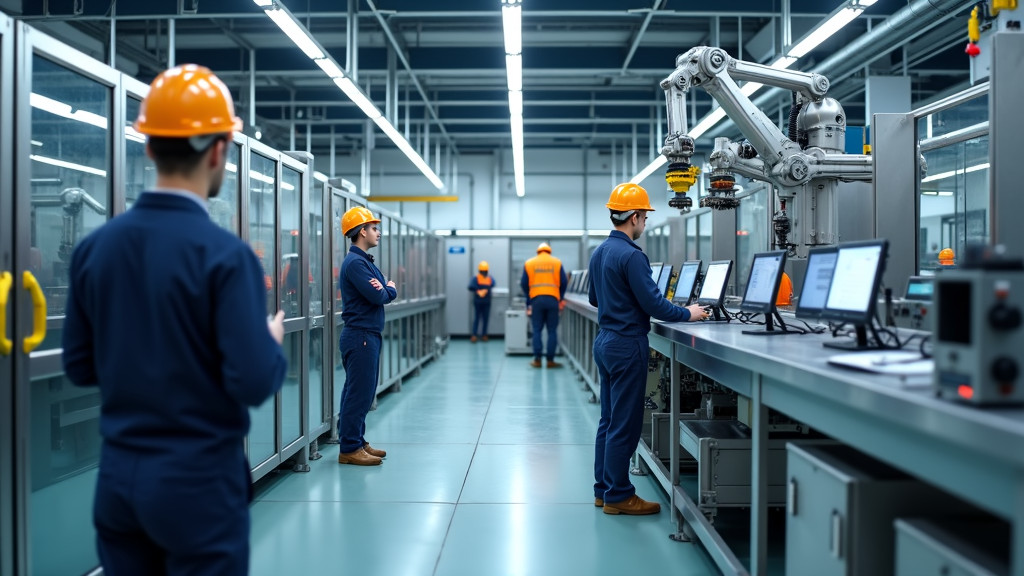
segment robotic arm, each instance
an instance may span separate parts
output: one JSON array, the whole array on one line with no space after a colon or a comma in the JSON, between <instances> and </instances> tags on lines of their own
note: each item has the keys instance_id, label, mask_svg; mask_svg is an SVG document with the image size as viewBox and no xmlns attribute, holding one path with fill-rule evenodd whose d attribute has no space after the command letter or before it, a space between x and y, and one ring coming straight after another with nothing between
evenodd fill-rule
<instances>
[{"instance_id":1,"label":"robotic arm","mask_svg":"<svg viewBox=\"0 0 1024 576\"><path fill-rule=\"evenodd\" d=\"M668 129L662 152L671 162L665 177L675 194L669 205L687 211L693 203L685 194L696 180L697 168L689 163L694 151L694 141L688 134L685 99L690 88L699 87L708 92L740 129L748 141L737 143L718 137L708 161L711 167L709 195L701 199L701 205L717 209L735 209L735 174L772 183L779 189L781 217L785 219L785 200L814 195L805 204L818 207L817 211L804 214L811 225L805 244L826 244L835 242L835 224L823 221L821 193L832 194L838 181L871 181L872 161L870 155L845 155L845 111L836 100L826 97L830 82L823 75L776 68L734 59L720 48L702 46L693 48L677 58L675 71L660 83L666 94ZM790 120L789 135L782 132L747 96L761 84L766 84L794 91L797 100ZM796 246L783 239L780 243L791 249ZM751 82L741 89L736 82L741 80ZM835 213L827 218L835 220Z\"/></svg>"}]
</instances>

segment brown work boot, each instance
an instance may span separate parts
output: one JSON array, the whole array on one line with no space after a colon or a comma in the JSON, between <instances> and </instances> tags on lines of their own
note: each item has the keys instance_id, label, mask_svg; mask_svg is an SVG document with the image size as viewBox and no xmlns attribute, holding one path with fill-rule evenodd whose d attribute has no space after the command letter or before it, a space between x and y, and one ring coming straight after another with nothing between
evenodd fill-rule
<instances>
[{"instance_id":1,"label":"brown work boot","mask_svg":"<svg viewBox=\"0 0 1024 576\"><path fill-rule=\"evenodd\" d=\"M471 344L472 343L474 343L477 341L477 337L474 335L472 335L470 339Z\"/></svg>"},{"instance_id":2,"label":"brown work boot","mask_svg":"<svg viewBox=\"0 0 1024 576\"><path fill-rule=\"evenodd\" d=\"M649 502L642 499L635 495L624 501L611 503L605 502L603 508L605 514L615 515L619 514L634 515L648 515L660 513L660 504L655 502Z\"/></svg>"},{"instance_id":3,"label":"brown work boot","mask_svg":"<svg viewBox=\"0 0 1024 576\"><path fill-rule=\"evenodd\" d=\"M599 508L603 508L604 504L604 500L601 498L595 498L594 502L594 506Z\"/></svg>"},{"instance_id":4,"label":"brown work boot","mask_svg":"<svg viewBox=\"0 0 1024 576\"><path fill-rule=\"evenodd\" d=\"M369 454L362 447L349 453L339 454L338 460L339 464L350 464L362 466L369 466L380 465L382 462L381 458Z\"/></svg>"},{"instance_id":5,"label":"brown work boot","mask_svg":"<svg viewBox=\"0 0 1024 576\"><path fill-rule=\"evenodd\" d=\"M530 364L532 367L537 368L541 368L542 366L541 361L538 359L534 359Z\"/></svg>"},{"instance_id":6,"label":"brown work boot","mask_svg":"<svg viewBox=\"0 0 1024 576\"><path fill-rule=\"evenodd\" d=\"M485 342L489 341L489 339L487 335L483 335L482 337L482 341Z\"/></svg>"},{"instance_id":7,"label":"brown work boot","mask_svg":"<svg viewBox=\"0 0 1024 576\"><path fill-rule=\"evenodd\" d=\"M385 458L387 454L385 450L382 450L371 447L368 442L364 444L363 449L365 451L372 456L380 458Z\"/></svg>"},{"instance_id":8,"label":"brown work boot","mask_svg":"<svg viewBox=\"0 0 1024 576\"><path fill-rule=\"evenodd\" d=\"M552 360L549 360L546 365L547 368L559 368L563 366L561 363L556 362Z\"/></svg>"}]
</instances>

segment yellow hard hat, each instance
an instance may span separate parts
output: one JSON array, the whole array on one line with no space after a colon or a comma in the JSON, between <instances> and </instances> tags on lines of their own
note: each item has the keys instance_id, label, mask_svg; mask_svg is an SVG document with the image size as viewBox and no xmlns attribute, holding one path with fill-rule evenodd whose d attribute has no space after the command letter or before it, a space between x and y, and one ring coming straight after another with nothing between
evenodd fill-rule
<instances>
[{"instance_id":1,"label":"yellow hard hat","mask_svg":"<svg viewBox=\"0 0 1024 576\"><path fill-rule=\"evenodd\" d=\"M938 256L938 260L941 265L954 265L955 255L953 250L949 248L944 248L939 252Z\"/></svg>"},{"instance_id":2,"label":"yellow hard hat","mask_svg":"<svg viewBox=\"0 0 1024 576\"><path fill-rule=\"evenodd\" d=\"M652 211L656 210L650 204L649 198L645 189L636 184L630 182L621 184L615 187L611 193L609 200L606 204L606 207L615 211L622 211L637 210Z\"/></svg>"},{"instance_id":3,"label":"yellow hard hat","mask_svg":"<svg viewBox=\"0 0 1024 576\"><path fill-rule=\"evenodd\" d=\"M226 85L206 67L193 64L187 64L168 69L156 77L151 84L149 93L141 104L139 114L134 126L137 131L150 136L180 138L233 132L242 130L242 120L235 115L232 97Z\"/></svg>"},{"instance_id":4,"label":"yellow hard hat","mask_svg":"<svg viewBox=\"0 0 1024 576\"><path fill-rule=\"evenodd\" d=\"M381 221L375 218L370 210L361 206L357 206L346 211L342 217L342 232L346 237L352 229L363 224L370 223L380 223Z\"/></svg>"},{"instance_id":5,"label":"yellow hard hat","mask_svg":"<svg viewBox=\"0 0 1024 576\"><path fill-rule=\"evenodd\" d=\"M549 244L545 242L542 242L537 248L537 253L544 252L546 252L550 254L552 250Z\"/></svg>"},{"instance_id":6,"label":"yellow hard hat","mask_svg":"<svg viewBox=\"0 0 1024 576\"><path fill-rule=\"evenodd\" d=\"M489 271L489 265L487 261L481 261L478 266L478 270L481 271Z\"/></svg>"}]
</instances>

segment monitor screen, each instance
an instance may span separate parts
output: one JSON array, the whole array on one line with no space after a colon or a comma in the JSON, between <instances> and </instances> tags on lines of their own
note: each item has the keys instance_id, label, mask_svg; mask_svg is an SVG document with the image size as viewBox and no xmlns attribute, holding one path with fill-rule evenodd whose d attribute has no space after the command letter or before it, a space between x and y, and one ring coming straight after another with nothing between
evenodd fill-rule
<instances>
[{"instance_id":1,"label":"monitor screen","mask_svg":"<svg viewBox=\"0 0 1024 576\"><path fill-rule=\"evenodd\" d=\"M909 278L905 298L906 300L929 301L933 301L934 281L934 277L929 277L913 276Z\"/></svg>"},{"instance_id":2,"label":"monitor screen","mask_svg":"<svg viewBox=\"0 0 1024 576\"><path fill-rule=\"evenodd\" d=\"M650 263L651 269L651 276L653 281L657 284L659 280L663 267L663 263L660 262L656 263Z\"/></svg>"},{"instance_id":3,"label":"monitor screen","mask_svg":"<svg viewBox=\"0 0 1024 576\"><path fill-rule=\"evenodd\" d=\"M769 314L773 311L786 258L786 253L783 249L769 252L759 253L754 255L746 288L740 310Z\"/></svg>"},{"instance_id":4,"label":"monitor screen","mask_svg":"<svg viewBox=\"0 0 1024 576\"><path fill-rule=\"evenodd\" d=\"M869 325L875 312L876 296L887 253L887 240L873 240L839 245L836 264L822 316L824 319L851 323L865 326Z\"/></svg>"},{"instance_id":5,"label":"monitor screen","mask_svg":"<svg viewBox=\"0 0 1024 576\"><path fill-rule=\"evenodd\" d=\"M702 305L722 306L732 266L732 260L727 260L723 261L714 261L709 264L697 301Z\"/></svg>"},{"instance_id":6,"label":"monitor screen","mask_svg":"<svg viewBox=\"0 0 1024 576\"><path fill-rule=\"evenodd\" d=\"M588 294L590 285L589 270L584 270L582 274L580 285L580 291L585 294Z\"/></svg>"},{"instance_id":7,"label":"monitor screen","mask_svg":"<svg viewBox=\"0 0 1024 576\"><path fill-rule=\"evenodd\" d=\"M806 273L799 293L795 315L801 318L818 318L826 303L839 249L835 246L819 247L808 250Z\"/></svg>"},{"instance_id":8,"label":"monitor screen","mask_svg":"<svg viewBox=\"0 0 1024 576\"><path fill-rule=\"evenodd\" d=\"M673 300L680 303L685 306L689 304L698 277L700 272L702 260L685 261L681 266L674 292Z\"/></svg>"},{"instance_id":9,"label":"monitor screen","mask_svg":"<svg viewBox=\"0 0 1024 576\"><path fill-rule=\"evenodd\" d=\"M662 297L667 297L667 290L669 281L672 275L672 265L664 265L660 276L657 282L658 290Z\"/></svg>"}]
</instances>

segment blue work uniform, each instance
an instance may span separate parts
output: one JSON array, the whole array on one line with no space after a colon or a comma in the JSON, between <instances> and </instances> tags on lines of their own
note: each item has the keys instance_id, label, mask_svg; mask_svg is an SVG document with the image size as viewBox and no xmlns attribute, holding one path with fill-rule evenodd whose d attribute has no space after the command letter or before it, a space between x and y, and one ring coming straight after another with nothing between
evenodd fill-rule
<instances>
[{"instance_id":1,"label":"blue work uniform","mask_svg":"<svg viewBox=\"0 0 1024 576\"><path fill-rule=\"evenodd\" d=\"M364 447L365 419L374 399L378 380L380 351L385 320L384 305L398 297L395 288L389 287L383 275L373 262L373 257L353 245L342 264L339 280L339 287L342 297L342 317L344 324L339 340L339 346L346 375L339 408L338 430L340 453L346 454ZM369 281L374 277L381 283L382 289L375 289Z\"/></svg>"},{"instance_id":2,"label":"blue work uniform","mask_svg":"<svg viewBox=\"0 0 1024 576\"><path fill-rule=\"evenodd\" d=\"M491 306L493 288L496 283L493 277L488 276L481 278L480 275L474 275L467 289L474 292L473 301L475 315L471 331L471 335L488 336L488 325ZM487 290L483 296L479 295L479 290Z\"/></svg>"},{"instance_id":3,"label":"blue work uniform","mask_svg":"<svg viewBox=\"0 0 1024 576\"><path fill-rule=\"evenodd\" d=\"M184 191L145 191L132 208L83 239L73 252L63 336L63 360L67 377L77 386L98 386L101 398L100 430L103 439L94 506L99 555L106 575L168 574L244 575L248 574L251 480L243 443L250 426L248 407L260 405L280 389L288 367L283 352L268 330L262 266L249 246L211 221L201 199Z\"/></svg>"},{"instance_id":4,"label":"blue work uniform","mask_svg":"<svg viewBox=\"0 0 1024 576\"><path fill-rule=\"evenodd\" d=\"M542 330L547 328L547 360L553 363L558 347L557 333L560 305L568 284L568 278L559 260L547 254L542 253L526 262L521 279L520 286L527 299L527 305L530 309L532 328L532 342L534 358L539 360L543 351ZM539 283L531 284L530 270L535 271L543 280ZM553 286L555 277L557 277L557 286Z\"/></svg>"},{"instance_id":5,"label":"blue work uniform","mask_svg":"<svg viewBox=\"0 0 1024 576\"><path fill-rule=\"evenodd\" d=\"M628 477L629 460L637 447L642 430L649 350L648 335L651 317L673 322L688 321L690 316L688 309L675 306L662 296L651 276L652 270L646 254L623 232L614 230L594 252L589 265L590 286L588 295L590 304L597 307L599 330L593 346L594 357L598 368L601 388L601 412L595 445L595 497L611 503L627 500L636 493Z\"/></svg>"}]
</instances>

